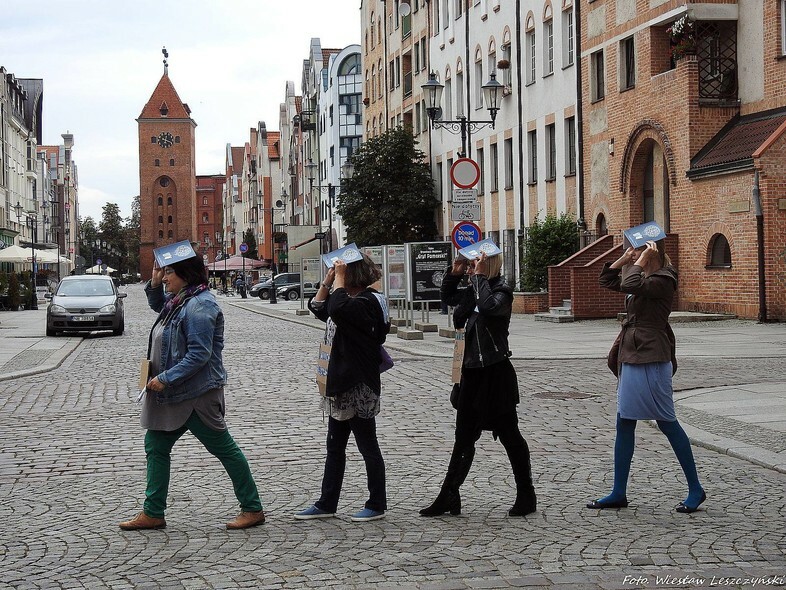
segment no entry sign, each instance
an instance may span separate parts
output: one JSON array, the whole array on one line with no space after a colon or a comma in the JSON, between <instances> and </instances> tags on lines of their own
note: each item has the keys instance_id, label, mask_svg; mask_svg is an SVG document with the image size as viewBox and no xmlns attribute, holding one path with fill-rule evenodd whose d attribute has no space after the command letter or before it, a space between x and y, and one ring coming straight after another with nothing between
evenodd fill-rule
<instances>
[{"instance_id":1,"label":"no entry sign","mask_svg":"<svg viewBox=\"0 0 786 590\"><path fill-rule=\"evenodd\" d=\"M481 173L478 165L474 160L467 158L460 158L454 162L450 170L451 180L455 186L464 189L468 189L473 187L479 182Z\"/></svg>"},{"instance_id":2,"label":"no entry sign","mask_svg":"<svg viewBox=\"0 0 786 590\"><path fill-rule=\"evenodd\" d=\"M470 221L464 221L456 225L451 232L451 239L454 245L458 250L478 242L481 238L481 232L479 227L474 223Z\"/></svg>"}]
</instances>

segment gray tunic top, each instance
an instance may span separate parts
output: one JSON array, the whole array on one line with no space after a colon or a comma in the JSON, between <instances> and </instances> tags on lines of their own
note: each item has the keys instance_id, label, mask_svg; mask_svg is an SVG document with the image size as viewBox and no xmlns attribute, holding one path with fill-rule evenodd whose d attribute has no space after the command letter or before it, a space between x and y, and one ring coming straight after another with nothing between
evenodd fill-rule
<instances>
[{"instance_id":1,"label":"gray tunic top","mask_svg":"<svg viewBox=\"0 0 786 590\"><path fill-rule=\"evenodd\" d=\"M220 431L226 430L224 388L216 388L208 391L196 398L172 404L157 404L154 396L145 394L142 401L141 424L143 428L151 430L170 431L176 430L184 425L193 412L196 412L201 421L210 429ZM163 325L157 324L152 330L151 363L151 374L155 375L160 373L161 345L163 330Z\"/></svg>"}]
</instances>

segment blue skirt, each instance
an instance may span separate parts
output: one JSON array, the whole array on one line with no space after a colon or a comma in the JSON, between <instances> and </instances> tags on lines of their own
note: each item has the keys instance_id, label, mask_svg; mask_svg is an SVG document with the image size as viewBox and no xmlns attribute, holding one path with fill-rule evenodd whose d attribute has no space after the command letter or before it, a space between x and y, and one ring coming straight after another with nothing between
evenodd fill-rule
<instances>
[{"instance_id":1,"label":"blue skirt","mask_svg":"<svg viewBox=\"0 0 786 590\"><path fill-rule=\"evenodd\" d=\"M672 362L654 362L643 364L634 364L622 363L618 386L618 413L622 418L636 420L652 420L675 421L676 417L674 408L672 382Z\"/></svg>"}]
</instances>

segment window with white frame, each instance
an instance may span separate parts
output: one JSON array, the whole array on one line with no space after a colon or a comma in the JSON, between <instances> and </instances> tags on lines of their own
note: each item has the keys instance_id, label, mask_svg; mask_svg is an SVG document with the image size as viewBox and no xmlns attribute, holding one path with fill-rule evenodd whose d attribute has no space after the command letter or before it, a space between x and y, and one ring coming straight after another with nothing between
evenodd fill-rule
<instances>
[{"instance_id":1,"label":"window with white frame","mask_svg":"<svg viewBox=\"0 0 786 590\"><path fill-rule=\"evenodd\" d=\"M479 48L475 56L475 70L474 74L475 80L475 108L480 110L483 106L483 89L482 91L483 79L482 54Z\"/></svg>"},{"instance_id":2,"label":"window with white frame","mask_svg":"<svg viewBox=\"0 0 786 590\"><path fill-rule=\"evenodd\" d=\"M565 159L566 163L565 175L576 175L576 163L577 159L576 148L576 126L575 117L570 117L565 119L565 143L566 155Z\"/></svg>"},{"instance_id":3,"label":"window with white frame","mask_svg":"<svg viewBox=\"0 0 786 590\"><path fill-rule=\"evenodd\" d=\"M537 183L538 170L537 169L537 130L528 131L528 149L529 153L528 164L529 184L533 184Z\"/></svg>"},{"instance_id":4,"label":"window with white frame","mask_svg":"<svg viewBox=\"0 0 786 590\"><path fill-rule=\"evenodd\" d=\"M553 74L554 49L553 40L554 42L553 29L553 19L544 22L544 37L543 41L544 45L543 62L543 77Z\"/></svg>"},{"instance_id":5,"label":"window with white frame","mask_svg":"<svg viewBox=\"0 0 786 590\"><path fill-rule=\"evenodd\" d=\"M484 148L478 148L476 152L476 158L480 171L480 176L479 180L478 185L479 194L483 195L485 193L484 182L485 178L484 167Z\"/></svg>"},{"instance_id":6,"label":"window with white frame","mask_svg":"<svg viewBox=\"0 0 786 590\"><path fill-rule=\"evenodd\" d=\"M508 63L508 68L503 69L502 78L501 82L509 91L511 88L512 72L511 55L511 46L509 42L502 45L502 60Z\"/></svg>"},{"instance_id":7,"label":"window with white frame","mask_svg":"<svg viewBox=\"0 0 786 590\"><path fill-rule=\"evenodd\" d=\"M449 8L450 0L442 0L443 24L443 29L448 29L450 24L450 19Z\"/></svg>"},{"instance_id":8,"label":"window with white frame","mask_svg":"<svg viewBox=\"0 0 786 590\"><path fill-rule=\"evenodd\" d=\"M601 101L605 96L605 70L604 51L602 49L591 54L591 78L590 82L591 98L592 101Z\"/></svg>"},{"instance_id":9,"label":"window with white frame","mask_svg":"<svg viewBox=\"0 0 786 590\"><path fill-rule=\"evenodd\" d=\"M504 151L503 155L504 159L504 187L509 190L513 188L513 142L512 137L504 140Z\"/></svg>"},{"instance_id":10,"label":"window with white frame","mask_svg":"<svg viewBox=\"0 0 786 590\"><path fill-rule=\"evenodd\" d=\"M635 87L636 80L635 63L635 53L634 36L622 40L619 45L620 67L620 90L627 90Z\"/></svg>"},{"instance_id":11,"label":"window with white frame","mask_svg":"<svg viewBox=\"0 0 786 590\"><path fill-rule=\"evenodd\" d=\"M535 82L536 70L536 43L535 30L534 29L527 31L525 36L526 50L526 83L531 84Z\"/></svg>"},{"instance_id":12,"label":"window with white frame","mask_svg":"<svg viewBox=\"0 0 786 590\"><path fill-rule=\"evenodd\" d=\"M453 118L453 111L452 104L453 100L452 89L452 83L451 79L446 77L443 98L445 109L444 116L443 118L450 120Z\"/></svg>"},{"instance_id":13,"label":"window with white frame","mask_svg":"<svg viewBox=\"0 0 786 590\"><path fill-rule=\"evenodd\" d=\"M556 179L556 133L555 124L546 125L546 176L545 180L549 181Z\"/></svg>"},{"instance_id":14,"label":"window with white frame","mask_svg":"<svg viewBox=\"0 0 786 590\"><path fill-rule=\"evenodd\" d=\"M567 67L573 65L575 60L575 32L573 7L571 6L563 11L562 16L562 31L563 53L563 67Z\"/></svg>"},{"instance_id":15,"label":"window with white frame","mask_svg":"<svg viewBox=\"0 0 786 590\"><path fill-rule=\"evenodd\" d=\"M490 146L490 174L491 172L490 189L491 192L497 192L499 187L498 185L499 181L498 166L498 147L496 143L492 143Z\"/></svg>"},{"instance_id":16,"label":"window with white frame","mask_svg":"<svg viewBox=\"0 0 786 590\"><path fill-rule=\"evenodd\" d=\"M456 107L455 111L457 116L464 116L465 95L464 80L463 72L459 71L457 74L456 85Z\"/></svg>"}]
</instances>

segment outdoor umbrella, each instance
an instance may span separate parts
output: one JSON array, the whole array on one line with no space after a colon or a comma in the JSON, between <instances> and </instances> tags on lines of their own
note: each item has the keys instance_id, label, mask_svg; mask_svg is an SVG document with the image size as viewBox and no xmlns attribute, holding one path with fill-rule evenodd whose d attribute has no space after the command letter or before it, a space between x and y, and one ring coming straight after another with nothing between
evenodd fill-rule
<instances>
[{"instance_id":1,"label":"outdoor umbrella","mask_svg":"<svg viewBox=\"0 0 786 590\"><path fill-rule=\"evenodd\" d=\"M32 263L32 251L33 250L14 245L12 245L0 250L0 262L19 263Z\"/></svg>"},{"instance_id":2,"label":"outdoor umbrella","mask_svg":"<svg viewBox=\"0 0 786 590\"><path fill-rule=\"evenodd\" d=\"M250 258L245 258L238 255L229 257L225 260L220 260L208 265L209 271L235 271L243 269L257 269L267 267L267 263L263 261Z\"/></svg>"},{"instance_id":3,"label":"outdoor umbrella","mask_svg":"<svg viewBox=\"0 0 786 590\"><path fill-rule=\"evenodd\" d=\"M104 271L99 264L94 266L89 268L85 270L85 274L101 274L105 272L107 273L117 272L114 268L107 266Z\"/></svg>"}]
</instances>

